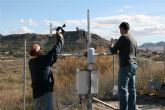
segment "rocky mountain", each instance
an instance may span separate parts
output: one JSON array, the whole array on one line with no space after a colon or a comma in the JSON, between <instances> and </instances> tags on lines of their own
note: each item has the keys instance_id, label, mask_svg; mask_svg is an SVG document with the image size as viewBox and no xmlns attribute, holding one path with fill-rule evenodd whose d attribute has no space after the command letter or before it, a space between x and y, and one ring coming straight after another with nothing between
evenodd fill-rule
<instances>
[{"instance_id":1,"label":"rocky mountain","mask_svg":"<svg viewBox=\"0 0 165 110\"><path fill-rule=\"evenodd\" d=\"M0 52L6 52L6 51L13 54L14 53L23 52L24 48L24 41L26 38L27 46L27 47L31 45L29 44L36 43L37 43L41 45L41 46L44 50L45 51L49 50L54 44L56 40L56 36L54 33L52 37L51 37L47 34L32 34L26 33L28 34L19 34L5 35L7 36L0 35ZM65 44L63 50L64 51L71 51L82 50L86 48L87 34L87 32L83 31L69 31L64 34ZM102 38L99 35L95 34L91 34L91 39L92 43L91 45L92 47L105 46L109 44L109 41Z\"/></svg>"},{"instance_id":2,"label":"rocky mountain","mask_svg":"<svg viewBox=\"0 0 165 110\"><path fill-rule=\"evenodd\" d=\"M140 46L139 45L139 49L143 49L143 50L147 49L153 51L163 51L165 46L165 42L163 41L161 41L157 43L145 43Z\"/></svg>"},{"instance_id":3,"label":"rocky mountain","mask_svg":"<svg viewBox=\"0 0 165 110\"><path fill-rule=\"evenodd\" d=\"M165 42L161 41L161 42L156 43L156 45L161 47L165 47Z\"/></svg>"}]
</instances>

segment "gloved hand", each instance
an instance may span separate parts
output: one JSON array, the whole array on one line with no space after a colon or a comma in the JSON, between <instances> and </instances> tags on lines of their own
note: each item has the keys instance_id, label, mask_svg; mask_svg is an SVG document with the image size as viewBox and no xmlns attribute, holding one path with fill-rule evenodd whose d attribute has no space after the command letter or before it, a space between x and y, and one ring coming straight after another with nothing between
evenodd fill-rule
<instances>
[{"instance_id":1,"label":"gloved hand","mask_svg":"<svg viewBox=\"0 0 165 110\"><path fill-rule=\"evenodd\" d=\"M57 31L56 34L57 38L60 39L65 39L63 38L63 34L61 34L61 33Z\"/></svg>"},{"instance_id":2,"label":"gloved hand","mask_svg":"<svg viewBox=\"0 0 165 110\"><path fill-rule=\"evenodd\" d=\"M61 33L64 34L65 32L63 28L59 26L60 27L55 28L57 29L55 30L59 32L61 29Z\"/></svg>"}]
</instances>

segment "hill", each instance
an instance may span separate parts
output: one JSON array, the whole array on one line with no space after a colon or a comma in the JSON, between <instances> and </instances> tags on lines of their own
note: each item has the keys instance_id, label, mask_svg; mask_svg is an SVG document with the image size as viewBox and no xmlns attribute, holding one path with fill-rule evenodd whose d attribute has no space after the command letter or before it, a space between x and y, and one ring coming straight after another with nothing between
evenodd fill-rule
<instances>
[{"instance_id":1,"label":"hill","mask_svg":"<svg viewBox=\"0 0 165 110\"><path fill-rule=\"evenodd\" d=\"M145 43L140 46L139 45L139 49L147 50L146 49L153 51L163 51L165 46L165 42L161 41L157 43Z\"/></svg>"},{"instance_id":2,"label":"hill","mask_svg":"<svg viewBox=\"0 0 165 110\"><path fill-rule=\"evenodd\" d=\"M45 50L43 51L48 51L52 46L56 40L55 34L51 37L47 34L32 34L26 33L28 34L17 34L5 35L7 36L0 35L0 52L7 52L13 54L19 54L17 53L23 52L24 48L24 41L26 38L27 42L27 47L31 45L29 44L35 43L39 43L42 47ZM87 32L83 31L69 31L64 34L65 44L63 50L65 52L71 52L79 50L82 50L86 48L86 44ZM109 44L109 41L102 38L99 35L95 34L91 34L91 38L92 42L91 46L94 47L98 47L105 46Z\"/></svg>"}]
</instances>

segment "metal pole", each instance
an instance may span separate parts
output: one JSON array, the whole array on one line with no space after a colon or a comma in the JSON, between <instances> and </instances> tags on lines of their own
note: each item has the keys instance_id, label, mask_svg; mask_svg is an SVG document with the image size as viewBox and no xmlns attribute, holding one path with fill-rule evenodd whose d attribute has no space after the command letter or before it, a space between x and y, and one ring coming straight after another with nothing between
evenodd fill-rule
<instances>
[{"instance_id":1,"label":"metal pole","mask_svg":"<svg viewBox=\"0 0 165 110\"><path fill-rule=\"evenodd\" d=\"M113 88L115 85L115 55L113 55Z\"/></svg>"},{"instance_id":2,"label":"metal pole","mask_svg":"<svg viewBox=\"0 0 165 110\"><path fill-rule=\"evenodd\" d=\"M164 78L163 82L165 82L165 45L164 47L164 53L163 51L164 56L163 54L164 60Z\"/></svg>"},{"instance_id":3,"label":"metal pole","mask_svg":"<svg viewBox=\"0 0 165 110\"><path fill-rule=\"evenodd\" d=\"M88 93L88 99L87 110L92 110L92 100L91 87L91 72L93 71L89 70L88 69L89 73L89 75L88 82L89 80L88 84L89 82Z\"/></svg>"},{"instance_id":4,"label":"metal pole","mask_svg":"<svg viewBox=\"0 0 165 110\"><path fill-rule=\"evenodd\" d=\"M113 54L113 89L115 85L115 54ZM115 43L115 39L111 39L111 44L113 47Z\"/></svg>"},{"instance_id":5,"label":"metal pole","mask_svg":"<svg viewBox=\"0 0 165 110\"><path fill-rule=\"evenodd\" d=\"M90 28L90 12L88 8L87 13L87 29L88 33L87 38L87 48L90 47L91 43L91 39Z\"/></svg>"},{"instance_id":6,"label":"metal pole","mask_svg":"<svg viewBox=\"0 0 165 110\"><path fill-rule=\"evenodd\" d=\"M52 36L52 30L53 32L52 27L52 23L50 23L50 36Z\"/></svg>"},{"instance_id":7,"label":"metal pole","mask_svg":"<svg viewBox=\"0 0 165 110\"><path fill-rule=\"evenodd\" d=\"M91 72L93 71L88 69L89 73L88 82L88 97L87 110L92 110L92 100L91 87ZM87 24L88 34L87 39L88 37L87 42L87 51L88 49L89 48L91 44L91 40L90 29L90 12L88 8L87 13ZM89 63L88 66L90 65Z\"/></svg>"},{"instance_id":8,"label":"metal pole","mask_svg":"<svg viewBox=\"0 0 165 110\"><path fill-rule=\"evenodd\" d=\"M118 108L109 104L98 99L94 97L93 96L93 100L96 102L98 102L108 107L109 107L114 110L120 110Z\"/></svg>"},{"instance_id":9,"label":"metal pole","mask_svg":"<svg viewBox=\"0 0 165 110\"><path fill-rule=\"evenodd\" d=\"M25 108L26 104L26 96L25 98L26 92L26 40L24 40L24 61L23 74L23 110L25 110L26 106Z\"/></svg>"}]
</instances>

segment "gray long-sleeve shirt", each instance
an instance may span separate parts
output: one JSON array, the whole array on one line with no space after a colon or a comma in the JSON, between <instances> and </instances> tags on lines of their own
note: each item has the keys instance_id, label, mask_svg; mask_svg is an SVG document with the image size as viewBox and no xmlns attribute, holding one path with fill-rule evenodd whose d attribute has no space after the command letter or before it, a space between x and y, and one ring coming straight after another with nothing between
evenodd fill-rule
<instances>
[{"instance_id":1,"label":"gray long-sleeve shirt","mask_svg":"<svg viewBox=\"0 0 165 110\"><path fill-rule=\"evenodd\" d=\"M114 46L115 47L110 48L110 52L113 54L117 53L118 50L119 52L119 57L120 67L126 66L132 64L136 64L136 60L137 48L137 43L135 39L131 36L121 36L117 42Z\"/></svg>"}]
</instances>

